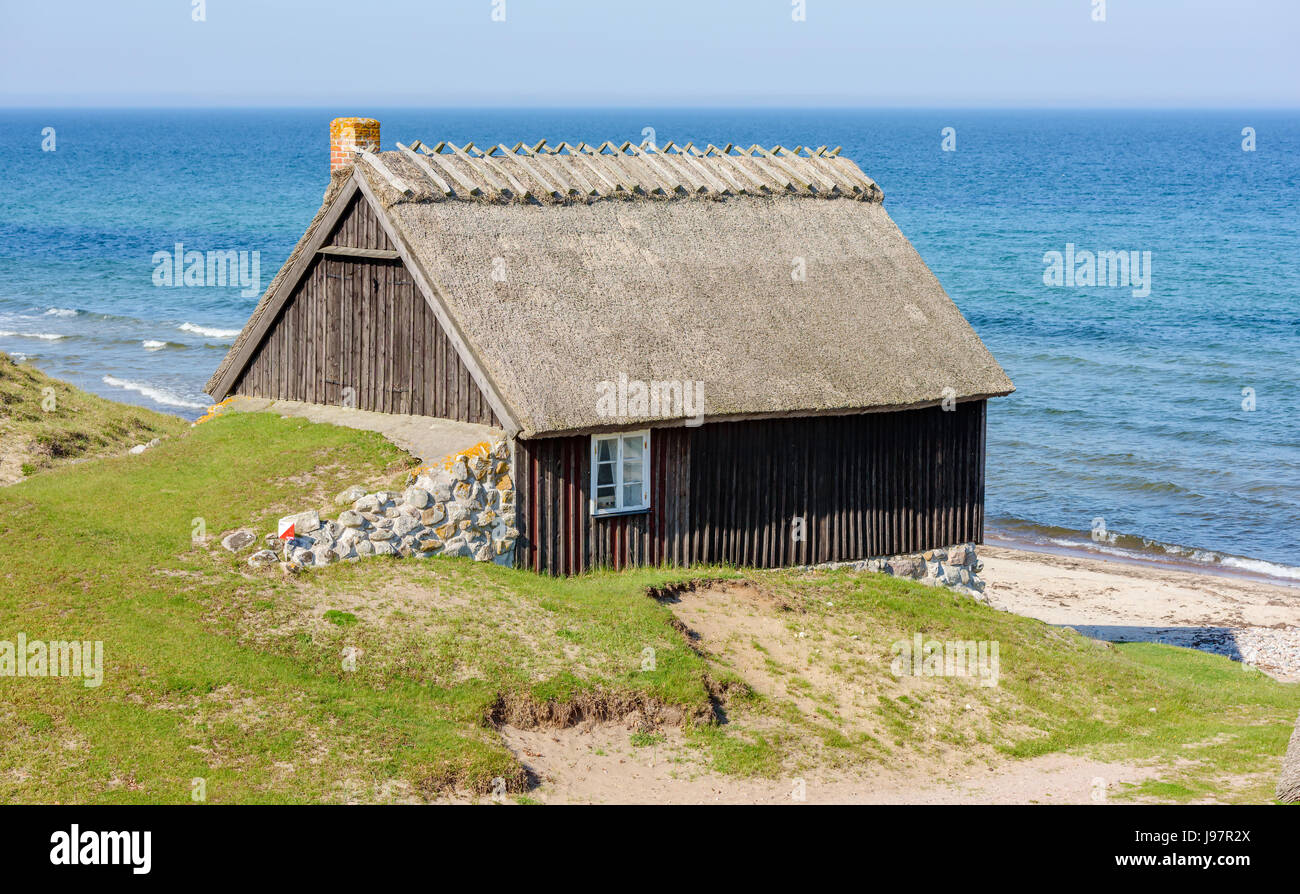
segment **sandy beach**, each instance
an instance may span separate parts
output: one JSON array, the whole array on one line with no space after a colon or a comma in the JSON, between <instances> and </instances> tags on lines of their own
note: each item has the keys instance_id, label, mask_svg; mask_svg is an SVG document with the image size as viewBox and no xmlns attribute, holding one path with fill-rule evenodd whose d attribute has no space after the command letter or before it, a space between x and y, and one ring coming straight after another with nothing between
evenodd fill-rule
<instances>
[{"instance_id":1,"label":"sandy beach","mask_svg":"<svg viewBox=\"0 0 1300 894\"><path fill-rule=\"evenodd\" d=\"M1251 664L1283 681L1300 681L1300 589L1246 577L1221 576L1188 570L1006 548L985 545L979 551L985 565L986 596L994 607L1077 629L1086 636L1107 641L1154 641L1212 651Z\"/></svg>"}]
</instances>

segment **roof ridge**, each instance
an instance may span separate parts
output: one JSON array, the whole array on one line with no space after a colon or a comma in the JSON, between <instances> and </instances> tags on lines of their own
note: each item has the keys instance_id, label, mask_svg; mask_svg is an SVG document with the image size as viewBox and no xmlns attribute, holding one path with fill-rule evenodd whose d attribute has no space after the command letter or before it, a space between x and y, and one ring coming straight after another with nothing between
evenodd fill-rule
<instances>
[{"instance_id":1,"label":"roof ridge","mask_svg":"<svg viewBox=\"0 0 1300 894\"><path fill-rule=\"evenodd\" d=\"M430 144L417 139L392 151L362 153L357 170L365 175L385 203L462 200L498 204L576 204L614 198L673 199L690 198L725 199L738 196L840 198L876 203L883 201L882 191L854 162L840 155L841 147L797 145L791 148L778 144L768 148L755 143L746 148L729 142L721 148L709 142L702 151L692 141L681 145L671 140L661 146L652 141L595 144L541 139L530 145L521 141L511 146L501 142L478 148L472 141L460 146L446 140Z\"/></svg>"}]
</instances>

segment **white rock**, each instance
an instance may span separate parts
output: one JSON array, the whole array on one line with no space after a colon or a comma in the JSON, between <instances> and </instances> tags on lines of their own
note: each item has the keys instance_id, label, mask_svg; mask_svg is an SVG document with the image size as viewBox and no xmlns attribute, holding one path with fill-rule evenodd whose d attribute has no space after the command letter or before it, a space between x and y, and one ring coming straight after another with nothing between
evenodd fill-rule
<instances>
[{"instance_id":1,"label":"white rock","mask_svg":"<svg viewBox=\"0 0 1300 894\"><path fill-rule=\"evenodd\" d=\"M129 453L133 455L138 455L143 453L147 448L148 450L148 445L142 444L130 448Z\"/></svg>"},{"instance_id":2,"label":"white rock","mask_svg":"<svg viewBox=\"0 0 1300 894\"><path fill-rule=\"evenodd\" d=\"M380 502L375 494L369 494L358 499L353 505L354 510L361 513L373 513L379 511Z\"/></svg>"},{"instance_id":3,"label":"white rock","mask_svg":"<svg viewBox=\"0 0 1300 894\"><path fill-rule=\"evenodd\" d=\"M964 544L952 547L948 551L948 565L964 566L970 564L974 559L974 551L971 546Z\"/></svg>"},{"instance_id":4,"label":"white rock","mask_svg":"<svg viewBox=\"0 0 1300 894\"><path fill-rule=\"evenodd\" d=\"M423 527L420 522L410 517L404 516L395 520L392 527L392 533L399 537L404 537L407 535L419 530Z\"/></svg>"},{"instance_id":5,"label":"white rock","mask_svg":"<svg viewBox=\"0 0 1300 894\"><path fill-rule=\"evenodd\" d=\"M336 496L335 501L336 505L342 506L352 504L359 500L366 495L365 489L358 485L352 485Z\"/></svg>"},{"instance_id":6,"label":"white rock","mask_svg":"<svg viewBox=\"0 0 1300 894\"><path fill-rule=\"evenodd\" d=\"M431 501L431 497L429 492L419 487L410 487L404 492L403 499L404 503L416 509L422 510L428 507Z\"/></svg>"},{"instance_id":7,"label":"white rock","mask_svg":"<svg viewBox=\"0 0 1300 894\"><path fill-rule=\"evenodd\" d=\"M240 529L227 535L222 539L221 544L224 548L231 552L239 552L256 542L256 534L250 530L244 529Z\"/></svg>"},{"instance_id":8,"label":"white rock","mask_svg":"<svg viewBox=\"0 0 1300 894\"><path fill-rule=\"evenodd\" d=\"M265 567L274 564L278 561L278 557L276 553L270 550L260 550L250 555L247 561L249 565L255 568Z\"/></svg>"}]
</instances>

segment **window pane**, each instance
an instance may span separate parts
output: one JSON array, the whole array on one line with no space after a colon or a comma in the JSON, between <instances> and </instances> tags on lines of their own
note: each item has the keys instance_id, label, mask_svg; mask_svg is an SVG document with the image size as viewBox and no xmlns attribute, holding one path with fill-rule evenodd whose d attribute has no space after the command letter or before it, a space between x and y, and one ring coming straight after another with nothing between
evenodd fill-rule
<instances>
[{"instance_id":1,"label":"window pane","mask_svg":"<svg viewBox=\"0 0 1300 894\"><path fill-rule=\"evenodd\" d=\"M610 462L616 460L617 446L617 438L606 438L597 441L597 462Z\"/></svg>"},{"instance_id":2,"label":"window pane","mask_svg":"<svg viewBox=\"0 0 1300 894\"><path fill-rule=\"evenodd\" d=\"M612 463L599 463L597 467L597 485L614 485L614 467Z\"/></svg>"},{"instance_id":3,"label":"window pane","mask_svg":"<svg viewBox=\"0 0 1300 894\"><path fill-rule=\"evenodd\" d=\"M640 459L643 453L644 439L643 435L624 438L623 443L624 450L623 453L625 459Z\"/></svg>"},{"instance_id":4,"label":"window pane","mask_svg":"<svg viewBox=\"0 0 1300 894\"><path fill-rule=\"evenodd\" d=\"M614 485L597 487L596 509L613 509L617 505L615 500L616 494Z\"/></svg>"},{"instance_id":5,"label":"window pane","mask_svg":"<svg viewBox=\"0 0 1300 894\"><path fill-rule=\"evenodd\" d=\"M623 480L624 484L635 483L640 484L642 480L642 464L640 460L633 461L625 460L623 464Z\"/></svg>"},{"instance_id":6,"label":"window pane","mask_svg":"<svg viewBox=\"0 0 1300 894\"><path fill-rule=\"evenodd\" d=\"M623 508L630 508L640 506L642 501L642 486L640 482L632 484L625 483L623 487Z\"/></svg>"}]
</instances>

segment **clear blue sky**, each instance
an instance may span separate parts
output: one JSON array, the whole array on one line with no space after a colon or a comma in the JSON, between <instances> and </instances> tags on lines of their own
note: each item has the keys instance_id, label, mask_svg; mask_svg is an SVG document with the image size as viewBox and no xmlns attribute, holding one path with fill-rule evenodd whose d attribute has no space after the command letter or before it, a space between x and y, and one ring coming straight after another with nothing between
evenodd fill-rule
<instances>
[{"instance_id":1,"label":"clear blue sky","mask_svg":"<svg viewBox=\"0 0 1300 894\"><path fill-rule=\"evenodd\" d=\"M1300 0L1106 0L1106 22L1092 22L1094 0L806 0L806 22L792 21L792 0L505 0L505 22L492 21L494 0L206 0L206 22L192 20L193 0L0 0L0 106L313 106L355 103L359 108L405 106L789 106L793 105L979 107L1300 107ZM331 57L349 45L360 53L341 67Z\"/></svg>"}]
</instances>

